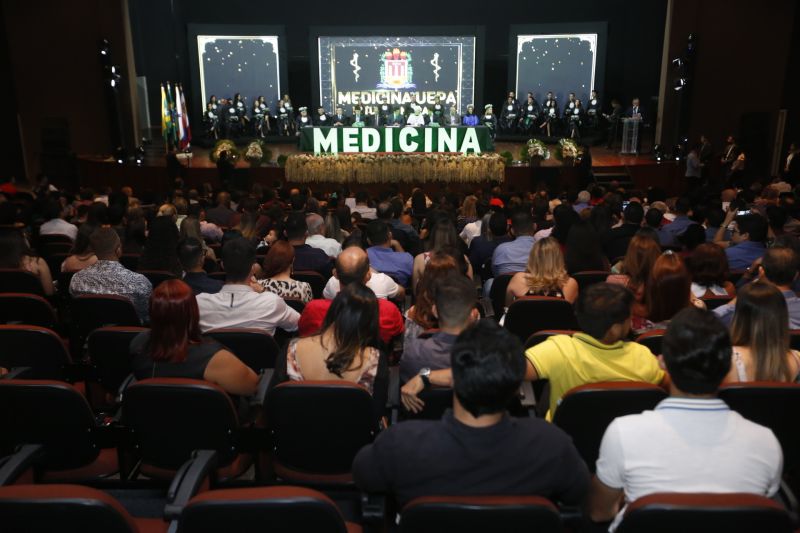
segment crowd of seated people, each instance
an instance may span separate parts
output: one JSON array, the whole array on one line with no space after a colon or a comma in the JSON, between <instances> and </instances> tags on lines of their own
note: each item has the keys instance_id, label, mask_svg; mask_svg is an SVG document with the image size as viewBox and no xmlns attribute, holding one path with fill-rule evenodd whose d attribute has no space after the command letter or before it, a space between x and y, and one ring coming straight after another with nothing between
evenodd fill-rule
<instances>
[{"instance_id":1,"label":"crowd of seated people","mask_svg":"<svg viewBox=\"0 0 800 533\"><path fill-rule=\"evenodd\" d=\"M359 490L389 493L400 507L424 495L539 495L563 505L585 506L586 516L607 529L624 520L625 505L655 492L743 492L773 497L780 486L783 451L772 431L742 418L715 396L720 385L766 382L795 383L800 377L800 354L792 348L793 330L800 329L798 286L800 215L793 194L775 194L775 186L673 198L656 188L643 191L597 186L575 195L549 191L515 192L492 186L456 193L449 188L417 190L409 198L390 185L376 194L255 186L249 191L187 191L182 184L166 196L126 191L54 191L26 200L0 194L0 277L13 270L32 275L66 327L70 326L69 301L83 295L118 296L130 301L144 329L130 342L131 372L136 379L175 377L209 381L234 397L256 401L262 377L215 335L223 328L272 335L279 350L269 385L336 381L366 389L382 413L401 412L400 418L424 417L432 389L452 389L452 409L431 420L395 420L353 458L352 476ZM605 431L597 462L589 465L556 420L565 399L577 387L604 382L644 383L670 394L652 410L616 419ZM538 339L517 338L491 303L494 291L504 309L526 300L554 301L573 310L574 320ZM547 380L534 409L519 407L521 386ZM66 246L53 253L51 235L63 235ZM85 344L70 346L77 362L85 357ZM662 338L659 348L645 342L649 334ZM502 276L505 290L492 291Z\"/></svg>"}]
</instances>

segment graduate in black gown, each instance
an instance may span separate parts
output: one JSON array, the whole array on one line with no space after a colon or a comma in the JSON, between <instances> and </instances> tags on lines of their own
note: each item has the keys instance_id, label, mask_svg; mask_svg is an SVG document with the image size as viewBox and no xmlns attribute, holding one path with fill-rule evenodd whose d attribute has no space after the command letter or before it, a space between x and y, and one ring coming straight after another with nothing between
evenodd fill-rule
<instances>
[{"instance_id":1,"label":"graduate in black gown","mask_svg":"<svg viewBox=\"0 0 800 533\"><path fill-rule=\"evenodd\" d=\"M623 110L620 102L616 99L612 99L611 103L612 109L610 114L604 114L603 116L609 123L607 144L606 147L611 150L617 140L619 127L619 123L622 117Z\"/></svg>"},{"instance_id":2,"label":"graduate in black gown","mask_svg":"<svg viewBox=\"0 0 800 533\"><path fill-rule=\"evenodd\" d=\"M384 103L379 106L374 116L374 122L376 127L380 126L384 126L388 125L389 118L392 114L392 109L389 105Z\"/></svg>"},{"instance_id":3,"label":"graduate in black gown","mask_svg":"<svg viewBox=\"0 0 800 533\"><path fill-rule=\"evenodd\" d=\"M314 126L331 126L332 124L330 115L326 113L323 106L319 106L317 109L317 113L314 118Z\"/></svg>"},{"instance_id":4,"label":"graduate in black gown","mask_svg":"<svg viewBox=\"0 0 800 533\"><path fill-rule=\"evenodd\" d=\"M590 128L595 129L599 126L599 120L601 112L601 104L596 90L591 90L590 97L585 107L586 111L586 120Z\"/></svg>"},{"instance_id":5,"label":"graduate in black gown","mask_svg":"<svg viewBox=\"0 0 800 533\"><path fill-rule=\"evenodd\" d=\"M219 138L219 117L213 107L212 102L208 102L203 117L204 126L207 137L215 140Z\"/></svg>"},{"instance_id":6,"label":"graduate in black gown","mask_svg":"<svg viewBox=\"0 0 800 533\"><path fill-rule=\"evenodd\" d=\"M312 120L308 113L308 108L304 106L299 108L299 114L296 118L295 124L296 130L296 135L300 136L300 128L312 126Z\"/></svg>"},{"instance_id":7,"label":"graduate in black gown","mask_svg":"<svg viewBox=\"0 0 800 533\"><path fill-rule=\"evenodd\" d=\"M255 136L263 138L270 132L269 115L269 111L264 96L259 96L253 104L252 115Z\"/></svg>"},{"instance_id":8,"label":"graduate in black gown","mask_svg":"<svg viewBox=\"0 0 800 533\"><path fill-rule=\"evenodd\" d=\"M580 129L582 125L584 117L584 110L581 102L579 99L575 99L574 104L567 118L568 120L570 137L574 139L579 140L581 136L581 131Z\"/></svg>"},{"instance_id":9,"label":"graduate in black gown","mask_svg":"<svg viewBox=\"0 0 800 533\"><path fill-rule=\"evenodd\" d=\"M528 93L527 101L523 104L519 123L519 127L522 132L528 135L532 134L537 124L541 110L532 93Z\"/></svg>"},{"instance_id":10,"label":"graduate in black gown","mask_svg":"<svg viewBox=\"0 0 800 533\"><path fill-rule=\"evenodd\" d=\"M275 117L277 124L279 134L282 135L290 136L295 129L294 110L288 94L285 94L281 100L279 100L276 106L276 113Z\"/></svg>"},{"instance_id":11,"label":"graduate in black gown","mask_svg":"<svg viewBox=\"0 0 800 533\"><path fill-rule=\"evenodd\" d=\"M499 123L500 131L506 133L515 133L519 115L519 110L512 93L509 94L502 108Z\"/></svg>"},{"instance_id":12,"label":"graduate in black gown","mask_svg":"<svg viewBox=\"0 0 800 533\"><path fill-rule=\"evenodd\" d=\"M481 124L487 127L489 130L490 135L493 140L496 137L498 121L496 116L493 112L493 108L492 104L486 104L484 114L481 118Z\"/></svg>"},{"instance_id":13,"label":"graduate in black gown","mask_svg":"<svg viewBox=\"0 0 800 533\"><path fill-rule=\"evenodd\" d=\"M559 110L557 102L551 90L546 94L546 98L542 106L542 114L540 128L547 136L552 136L555 124L556 124L559 118Z\"/></svg>"},{"instance_id":14,"label":"graduate in black gown","mask_svg":"<svg viewBox=\"0 0 800 533\"><path fill-rule=\"evenodd\" d=\"M406 118L397 105L393 107L392 114L388 117L386 125L389 126L404 126L406 123Z\"/></svg>"},{"instance_id":15,"label":"graduate in black gown","mask_svg":"<svg viewBox=\"0 0 800 533\"><path fill-rule=\"evenodd\" d=\"M247 113L247 108L244 99L240 93L235 93L232 106L235 110L236 115L239 119L239 131L244 132L249 124L250 120Z\"/></svg>"},{"instance_id":16,"label":"graduate in black gown","mask_svg":"<svg viewBox=\"0 0 800 533\"><path fill-rule=\"evenodd\" d=\"M431 111L430 120L431 123L435 122L441 126L445 125L445 109L439 97L437 96L434 101L434 104Z\"/></svg>"}]
</instances>

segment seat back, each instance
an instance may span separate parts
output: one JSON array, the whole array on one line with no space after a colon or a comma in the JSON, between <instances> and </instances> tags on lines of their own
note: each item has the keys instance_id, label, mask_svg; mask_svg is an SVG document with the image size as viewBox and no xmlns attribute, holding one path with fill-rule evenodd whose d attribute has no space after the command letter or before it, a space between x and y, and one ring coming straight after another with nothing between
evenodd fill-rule
<instances>
[{"instance_id":1,"label":"seat back","mask_svg":"<svg viewBox=\"0 0 800 533\"><path fill-rule=\"evenodd\" d=\"M800 467L800 426L797 422L795 414L800 407L800 385L794 383L772 382L751 382L725 385L720 388L719 397L742 416L756 423L771 429L782 446L784 458L783 460L784 472L797 472Z\"/></svg>"},{"instance_id":2,"label":"seat back","mask_svg":"<svg viewBox=\"0 0 800 533\"><path fill-rule=\"evenodd\" d=\"M297 312L301 314L305 308L305 304L301 300L293 299L284 299L287 306L288 306Z\"/></svg>"},{"instance_id":3,"label":"seat back","mask_svg":"<svg viewBox=\"0 0 800 533\"><path fill-rule=\"evenodd\" d=\"M790 345L791 349L796 350L800 350L800 330L789 330L790 338Z\"/></svg>"},{"instance_id":4,"label":"seat back","mask_svg":"<svg viewBox=\"0 0 800 533\"><path fill-rule=\"evenodd\" d=\"M229 328L208 331L206 334L225 346L247 365L257 373L264 369L270 369L275 368L275 361L280 352L280 348L272 336L261 330L245 328Z\"/></svg>"},{"instance_id":5,"label":"seat back","mask_svg":"<svg viewBox=\"0 0 800 533\"><path fill-rule=\"evenodd\" d=\"M161 282L177 278L173 273L168 271L154 270L139 270L138 273L144 275L150 282L154 290Z\"/></svg>"},{"instance_id":6,"label":"seat back","mask_svg":"<svg viewBox=\"0 0 800 533\"><path fill-rule=\"evenodd\" d=\"M270 391L266 402L267 422L273 436L275 462L299 474L315 475L349 475L354 457L361 447L373 441L376 431L376 426L372 398L363 386L344 381L290 381L278 385ZM320 450L320 443L325 443L324 450Z\"/></svg>"},{"instance_id":7,"label":"seat back","mask_svg":"<svg viewBox=\"0 0 800 533\"><path fill-rule=\"evenodd\" d=\"M51 329L55 328L57 321L56 312L47 300L40 296L26 293L5 293L0 295L0 324L17 324L34 325Z\"/></svg>"},{"instance_id":8,"label":"seat back","mask_svg":"<svg viewBox=\"0 0 800 533\"><path fill-rule=\"evenodd\" d=\"M584 291L590 286L597 283L605 282L610 274L609 271L593 270L591 271L582 271L571 274L578 284L580 293Z\"/></svg>"},{"instance_id":9,"label":"seat back","mask_svg":"<svg viewBox=\"0 0 800 533\"><path fill-rule=\"evenodd\" d=\"M45 246L51 243L65 243L71 245L73 244L73 240L70 236L63 234L47 234L43 235L38 235L38 242L40 246Z\"/></svg>"},{"instance_id":10,"label":"seat back","mask_svg":"<svg viewBox=\"0 0 800 533\"><path fill-rule=\"evenodd\" d=\"M70 303L75 326L75 334L81 346L90 333L99 327L120 326L141 326L141 322L131 301L126 297L114 295L80 295L73 298Z\"/></svg>"},{"instance_id":11,"label":"seat back","mask_svg":"<svg viewBox=\"0 0 800 533\"><path fill-rule=\"evenodd\" d=\"M25 376L32 379L62 379L64 375L64 368L72 362L64 342L54 331L43 327L24 325L0 325L0 366L8 369L19 367L28 367L32 368Z\"/></svg>"},{"instance_id":12,"label":"seat back","mask_svg":"<svg viewBox=\"0 0 800 533\"><path fill-rule=\"evenodd\" d=\"M137 382L126 389L123 400L121 421L131 432L136 454L145 464L168 470L176 470L191 457L192 451L200 449L217 451L219 467L224 467L231 463L237 454L236 432L239 426L237 412L229 396L219 387L207 381L177 378L154 378Z\"/></svg>"},{"instance_id":13,"label":"seat back","mask_svg":"<svg viewBox=\"0 0 800 533\"><path fill-rule=\"evenodd\" d=\"M504 327L520 339L524 343L530 335L538 331L551 329L560 330L575 330L579 328L572 305L564 299L550 297L532 296L522 298L513 302L509 308L505 318Z\"/></svg>"},{"instance_id":14,"label":"seat back","mask_svg":"<svg viewBox=\"0 0 800 533\"><path fill-rule=\"evenodd\" d=\"M37 276L25 270L19 269L0 269L0 293L24 293L35 294L40 296L44 296L44 291L41 282Z\"/></svg>"},{"instance_id":15,"label":"seat back","mask_svg":"<svg viewBox=\"0 0 800 533\"><path fill-rule=\"evenodd\" d=\"M431 420L438 420L442 417L446 410L452 408L453 404L453 389L448 387L429 387L419 393L419 397L424 403L424 407L419 413L415 413L402 409L400 417L404 420L416 419Z\"/></svg>"},{"instance_id":16,"label":"seat back","mask_svg":"<svg viewBox=\"0 0 800 533\"><path fill-rule=\"evenodd\" d=\"M61 266L65 260L70 256L69 252L51 252L44 255L43 256L47 264L53 279L58 279L61 271ZM68 289L68 285L66 288Z\"/></svg>"},{"instance_id":17,"label":"seat back","mask_svg":"<svg viewBox=\"0 0 800 533\"><path fill-rule=\"evenodd\" d=\"M314 298L319 299L323 298L323 292L327 281L320 273L313 271L297 271L292 273L292 278L298 281L309 283Z\"/></svg>"},{"instance_id":18,"label":"seat back","mask_svg":"<svg viewBox=\"0 0 800 533\"><path fill-rule=\"evenodd\" d=\"M510 281L514 274L510 273L508 274L504 274L494 277L493 280L489 295L492 305L495 319L498 320L502 317L505 307L506 292Z\"/></svg>"},{"instance_id":19,"label":"seat back","mask_svg":"<svg viewBox=\"0 0 800 533\"><path fill-rule=\"evenodd\" d=\"M138 269L138 266L141 255L139 254L122 254L119 260L122 265L127 269L135 273Z\"/></svg>"},{"instance_id":20,"label":"seat back","mask_svg":"<svg viewBox=\"0 0 800 533\"><path fill-rule=\"evenodd\" d=\"M622 533L704 533L712 531L723 531L727 533L748 533L759 531L774 533L789 533L793 531L792 522L787 512L780 504L766 497L749 494L697 494L664 493L649 495L632 502L628 507L617 532Z\"/></svg>"},{"instance_id":21,"label":"seat back","mask_svg":"<svg viewBox=\"0 0 800 533\"><path fill-rule=\"evenodd\" d=\"M0 455L7 455L17 446L23 444L42 444L45 451L43 466L48 470L58 470L76 468L89 464L99 455L99 449L93 444L94 418L86 399L72 386L64 382L47 380L11 380L0 380L0 420L4 421L0 435Z\"/></svg>"},{"instance_id":22,"label":"seat back","mask_svg":"<svg viewBox=\"0 0 800 533\"><path fill-rule=\"evenodd\" d=\"M325 495L318 491L306 488L286 486L273 487L239 488L205 492L193 498L182 511L179 521L178 532L183 533L223 531L230 533L247 533L255 531L296 531L346 533L347 529L343 518L335 504Z\"/></svg>"},{"instance_id":23,"label":"seat back","mask_svg":"<svg viewBox=\"0 0 800 533\"><path fill-rule=\"evenodd\" d=\"M48 533L58 531L101 531L109 533L135 533L139 531L133 519L116 499L97 489L76 485L45 484L47 485L19 485L0 487L0 511L3 532Z\"/></svg>"},{"instance_id":24,"label":"seat back","mask_svg":"<svg viewBox=\"0 0 800 533\"><path fill-rule=\"evenodd\" d=\"M111 326L99 328L90 333L87 341L88 355L92 370L94 380L110 392L116 392L125 380L132 372L132 358L129 348L134 337L147 329L142 327Z\"/></svg>"},{"instance_id":25,"label":"seat back","mask_svg":"<svg viewBox=\"0 0 800 533\"><path fill-rule=\"evenodd\" d=\"M438 533L444 531L456 531L460 533L507 532L528 530L540 533L556 533L562 531L561 520L556 506L545 498L534 496L434 496L414 499L405 506L401 514L400 531L404 533Z\"/></svg>"},{"instance_id":26,"label":"seat back","mask_svg":"<svg viewBox=\"0 0 800 533\"><path fill-rule=\"evenodd\" d=\"M563 397L555 412L553 423L570 435L576 448L586 463L590 471L594 471L602 438L608 426L615 418L626 415L639 413L654 408L659 402L667 397L667 393L660 387L648 383L634 382L606 382L584 385L571 389Z\"/></svg>"},{"instance_id":27,"label":"seat back","mask_svg":"<svg viewBox=\"0 0 800 533\"><path fill-rule=\"evenodd\" d=\"M664 329L655 329L639 335L636 339L636 342L645 346L655 355L662 355L663 340L666 330Z\"/></svg>"}]
</instances>

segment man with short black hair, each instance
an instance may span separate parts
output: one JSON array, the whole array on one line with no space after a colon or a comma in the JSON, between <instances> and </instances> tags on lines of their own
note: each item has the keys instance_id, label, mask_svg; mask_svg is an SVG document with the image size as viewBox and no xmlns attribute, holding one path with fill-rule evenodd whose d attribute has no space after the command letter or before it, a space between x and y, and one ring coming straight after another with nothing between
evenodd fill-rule
<instances>
[{"instance_id":1,"label":"man with short black hair","mask_svg":"<svg viewBox=\"0 0 800 533\"><path fill-rule=\"evenodd\" d=\"M606 283L597 283L582 291L576 304L576 316L580 331L572 335L555 335L525 351L530 364L527 380L549 379L550 385L548 420L552 420L553 415L563 395L574 387L588 383L606 381L642 381L659 385L666 377L648 348L635 342L626 342L631 328L631 309L634 299L632 293L623 286Z\"/></svg>"},{"instance_id":2,"label":"man with short black hair","mask_svg":"<svg viewBox=\"0 0 800 533\"><path fill-rule=\"evenodd\" d=\"M402 222L399 217L402 215L403 207L402 203L398 198L397 201L391 201L381 202L378 206L376 212L377 218L389 225L394 237L402 246L404 250L413 255L421 253L422 247L419 235L415 229L411 226Z\"/></svg>"},{"instance_id":3,"label":"man with short black hair","mask_svg":"<svg viewBox=\"0 0 800 533\"><path fill-rule=\"evenodd\" d=\"M765 244L768 233L768 221L758 213L749 215L737 216L734 220L734 228L731 233L731 245L725 249L728 260L730 270L743 270L749 268L755 260L763 256L766 250Z\"/></svg>"},{"instance_id":4,"label":"man with short black hair","mask_svg":"<svg viewBox=\"0 0 800 533\"><path fill-rule=\"evenodd\" d=\"M235 211L231 207L231 195L227 192L224 191L217 194L217 206L206 210L206 220L209 222L218 226L230 227L231 219L235 215Z\"/></svg>"},{"instance_id":5,"label":"man with short black hair","mask_svg":"<svg viewBox=\"0 0 800 533\"><path fill-rule=\"evenodd\" d=\"M353 462L353 477L358 487L366 492L391 493L400 507L416 497L438 495L538 495L569 505L580 505L586 493L589 478L587 469L570 439L562 430L537 418L512 418L505 411L510 401L515 397L525 374L525 362L519 340L491 321L482 321L460 334L452 349L453 407L439 421L409 421L394 425L379 434L374 443L363 447Z\"/></svg>"},{"instance_id":6,"label":"man with short black hair","mask_svg":"<svg viewBox=\"0 0 800 533\"><path fill-rule=\"evenodd\" d=\"M760 262L753 271L749 271L746 276L757 275L757 282L764 282L773 284L779 289L785 298L788 310L789 329L800 329L800 299L794 291L792 287L798 276L798 267L800 267L800 259L792 248L784 247L775 247L767 250ZM728 303L713 309L714 314L727 326L731 326L736 304L735 298Z\"/></svg>"},{"instance_id":7,"label":"man with short black hair","mask_svg":"<svg viewBox=\"0 0 800 533\"><path fill-rule=\"evenodd\" d=\"M195 295L203 293L215 294L220 291L225 282L209 277L203 268L205 261L205 251L202 244L198 239L190 237L180 241L178 245L178 258L184 271L183 281L187 283L192 289Z\"/></svg>"},{"instance_id":8,"label":"man with short black hair","mask_svg":"<svg viewBox=\"0 0 800 533\"><path fill-rule=\"evenodd\" d=\"M525 271L529 255L534 243L535 224L530 214L524 211L518 211L511 216L511 235L515 237L513 241L501 244L494 250L492 258L492 269L494 276Z\"/></svg>"},{"instance_id":9,"label":"man with short black hair","mask_svg":"<svg viewBox=\"0 0 800 533\"><path fill-rule=\"evenodd\" d=\"M197 296L200 319L200 328L203 333L213 329L239 327L260 329L273 336L277 327L289 332L296 330L299 314L286 304L283 299L265 289L253 280L253 269L256 263L256 254L255 247L247 238L240 237L229 240L222 248L222 261L226 274L226 282L219 292L215 294L202 293Z\"/></svg>"},{"instance_id":10,"label":"man with short black hair","mask_svg":"<svg viewBox=\"0 0 800 533\"><path fill-rule=\"evenodd\" d=\"M131 300L141 321L146 324L149 319L149 300L152 289L152 283L142 274L132 272L118 262L122 254L122 246L117 232L109 227L101 227L93 231L90 237L90 245L98 259L96 263L75 273L71 280L69 288L70 295L75 296L89 294L123 296Z\"/></svg>"},{"instance_id":11,"label":"man with short black hair","mask_svg":"<svg viewBox=\"0 0 800 533\"><path fill-rule=\"evenodd\" d=\"M615 419L607 428L602 441L590 498L590 513L593 521L604 522L614 519L611 532L623 519L625 509L620 504L623 499L626 504L653 493L749 493L769 497L775 495L780 487L782 470L782 449L772 431L745 419L716 397L717 389L730 370L732 349L728 331L711 313L690 306L681 311L671 320L663 340L663 354L658 358L671 377L670 398L661 401L654 410Z\"/></svg>"},{"instance_id":12,"label":"man with short black hair","mask_svg":"<svg viewBox=\"0 0 800 533\"><path fill-rule=\"evenodd\" d=\"M327 253L318 248L314 248L305 242L308 235L308 228L305 214L301 212L290 212L286 219L284 227L284 231L288 241L294 248L295 254L295 258L293 266L294 271L314 271L319 273L327 280L331 275L333 264L332 260Z\"/></svg>"},{"instance_id":13,"label":"man with short black hair","mask_svg":"<svg viewBox=\"0 0 800 533\"><path fill-rule=\"evenodd\" d=\"M388 275L400 285L406 287L409 283L413 270L414 258L408 253L404 251L395 251L392 246L392 238L393 234L388 225L382 220L375 220L368 224L366 230L367 241L370 246L367 250L370 263L376 270Z\"/></svg>"},{"instance_id":14,"label":"man with short black hair","mask_svg":"<svg viewBox=\"0 0 800 533\"><path fill-rule=\"evenodd\" d=\"M632 238L640 230L644 215L644 209L640 202L630 201L624 210L622 217L623 223L619 226L611 229L607 240L604 246L604 250L607 257L611 263L618 258L624 256L627 252L628 246Z\"/></svg>"},{"instance_id":15,"label":"man with short black hair","mask_svg":"<svg viewBox=\"0 0 800 533\"><path fill-rule=\"evenodd\" d=\"M364 220L373 220L377 218L376 209L368 206L369 196L366 191L358 191L355 196L355 205L351 211L359 213Z\"/></svg>"},{"instance_id":16,"label":"man with short black hair","mask_svg":"<svg viewBox=\"0 0 800 533\"><path fill-rule=\"evenodd\" d=\"M52 200L47 204L46 213L49 219L40 226L39 234L43 236L46 235L66 235L75 242L78 232L78 227L66 221L73 216L73 210L72 205L68 203L63 206L56 200Z\"/></svg>"},{"instance_id":17,"label":"man with short black hair","mask_svg":"<svg viewBox=\"0 0 800 533\"><path fill-rule=\"evenodd\" d=\"M450 352L458 336L480 317L476 305L477 301L474 283L468 278L458 273L453 273L437 281L433 289L434 305L431 311L438 321L439 330L429 336L406 341L400 364L401 381L405 382L417 375L422 369L445 369L450 367Z\"/></svg>"}]
</instances>

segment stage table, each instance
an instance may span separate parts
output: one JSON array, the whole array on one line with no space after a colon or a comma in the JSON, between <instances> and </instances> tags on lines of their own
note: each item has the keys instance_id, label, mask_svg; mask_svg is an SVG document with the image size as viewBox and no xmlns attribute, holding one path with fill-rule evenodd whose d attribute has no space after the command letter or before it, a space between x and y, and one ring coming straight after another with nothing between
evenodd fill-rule
<instances>
[{"instance_id":1,"label":"stage table","mask_svg":"<svg viewBox=\"0 0 800 533\"><path fill-rule=\"evenodd\" d=\"M390 153L394 152L415 153L481 153L494 151L494 143L488 128L484 126L471 126L415 127L405 126L398 127L305 127L300 129L300 149L305 152L318 153Z\"/></svg>"}]
</instances>

